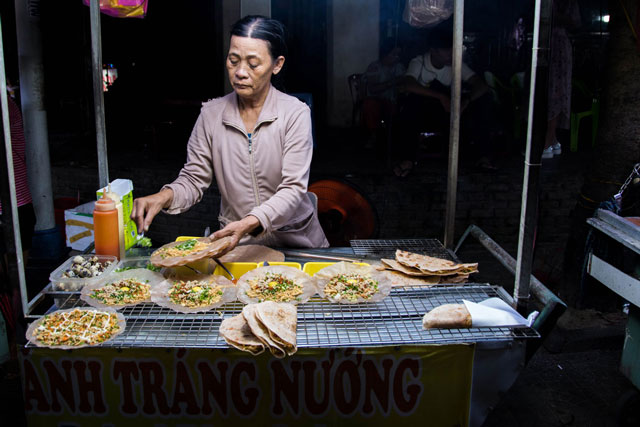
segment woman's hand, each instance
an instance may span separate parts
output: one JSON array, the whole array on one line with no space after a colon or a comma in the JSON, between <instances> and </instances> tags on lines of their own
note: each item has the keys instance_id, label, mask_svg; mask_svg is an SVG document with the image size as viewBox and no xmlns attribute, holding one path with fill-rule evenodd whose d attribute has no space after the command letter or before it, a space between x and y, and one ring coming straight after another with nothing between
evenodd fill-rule
<instances>
[{"instance_id":1,"label":"woman's hand","mask_svg":"<svg viewBox=\"0 0 640 427\"><path fill-rule=\"evenodd\" d=\"M155 216L159 213L161 209L169 207L173 198L173 191L167 188L160 191L160 192L140 198L136 198L134 201L131 215L131 219L135 221L138 231L148 231L149 227Z\"/></svg>"},{"instance_id":2,"label":"woman's hand","mask_svg":"<svg viewBox=\"0 0 640 427\"><path fill-rule=\"evenodd\" d=\"M231 244L225 253L233 249L239 242L243 236L253 231L261 225L259 221L254 215L249 215L241 220L232 222L222 229L212 234L210 237L212 241L228 236L231 236L233 240Z\"/></svg>"}]
</instances>

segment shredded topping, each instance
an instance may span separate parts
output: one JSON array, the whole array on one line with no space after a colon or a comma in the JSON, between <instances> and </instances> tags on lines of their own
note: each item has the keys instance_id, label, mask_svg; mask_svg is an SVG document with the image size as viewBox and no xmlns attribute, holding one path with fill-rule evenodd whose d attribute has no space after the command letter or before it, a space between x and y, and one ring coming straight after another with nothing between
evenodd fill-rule
<instances>
[{"instance_id":1,"label":"shredded topping","mask_svg":"<svg viewBox=\"0 0 640 427\"><path fill-rule=\"evenodd\" d=\"M124 279L94 290L90 297L108 305L121 305L134 304L138 302L146 300L150 298L150 285L135 279Z\"/></svg>"},{"instance_id":2,"label":"shredded topping","mask_svg":"<svg viewBox=\"0 0 640 427\"><path fill-rule=\"evenodd\" d=\"M163 258L178 256L183 257L193 253L201 251L207 248L209 244L196 240L198 239L190 239L172 247L165 248L159 249L157 253Z\"/></svg>"},{"instance_id":3,"label":"shredded topping","mask_svg":"<svg viewBox=\"0 0 640 427\"><path fill-rule=\"evenodd\" d=\"M186 282L181 280L175 282L169 291L169 298L174 303L186 307L200 307L210 305L220 301L223 291L221 286L213 286L206 282L191 280Z\"/></svg>"},{"instance_id":4,"label":"shredded topping","mask_svg":"<svg viewBox=\"0 0 640 427\"><path fill-rule=\"evenodd\" d=\"M356 274L344 274L333 277L325 287L324 290L325 295L332 298L337 301L343 299L353 302L357 302L359 298L366 300L370 298L379 291L378 282L369 277Z\"/></svg>"},{"instance_id":5,"label":"shredded topping","mask_svg":"<svg viewBox=\"0 0 640 427\"><path fill-rule=\"evenodd\" d=\"M258 298L259 302L265 301L284 302L288 302L298 298L297 297L302 294L302 287L281 274L275 273L266 273L263 277L249 281L250 287L246 294L251 298Z\"/></svg>"},{"instance_id":6,"label":"shredded topping","mask_svg":"<svg viewBox=\"0 0 640 427\"><path fill-rule=\"evenodd\" d=\"M104 342L120 331L117 315L113 313L90 310L75 309L72 311L55 313L44 316L39 326L33 330L33 335L36 340L45 345L54 346L64 345L69 346L94 345Z\"/></svg>"}]
</instances>

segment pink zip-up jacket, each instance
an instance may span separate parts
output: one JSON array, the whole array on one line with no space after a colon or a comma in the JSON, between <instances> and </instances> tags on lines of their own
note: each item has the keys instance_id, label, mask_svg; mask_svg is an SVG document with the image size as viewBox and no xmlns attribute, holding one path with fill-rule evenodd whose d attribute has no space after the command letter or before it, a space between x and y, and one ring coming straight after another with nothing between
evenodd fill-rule
<instances>
[{"instance_id":1,"label":"pink zip-up jacket","mask_svg":"<svg viewBox=\"0 0 640 427\"><path fill-rule=\"evenodd\" d=\"M221 195L221 204L219 220L222 226L250 215L256 216L264 230L256 237L247 236L241 243L260 243L271 246L306 247L325 247L329 246L318 220L313 204L307 194L307 190L313 147L310 111L309 107L294 97L284 94L271 86L252 134L247 133L239 112L237 95L233 92L225 96L204 103L188 143L186 163L175 181L165 186L173 191L173 200L166 212L173 214L184 212L201 200L204 191L210 186L214 175Z\"/></svg>"}]
</instances>

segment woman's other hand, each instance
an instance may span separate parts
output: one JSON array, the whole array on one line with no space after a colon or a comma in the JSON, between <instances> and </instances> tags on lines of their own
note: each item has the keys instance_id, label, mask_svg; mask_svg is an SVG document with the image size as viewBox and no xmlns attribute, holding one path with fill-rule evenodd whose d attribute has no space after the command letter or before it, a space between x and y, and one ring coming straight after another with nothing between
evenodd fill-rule
<instances>
[{"instance_id":1,"label":"woman's other hand","mask_svg":"<svg viewBox=\"0 0 640 427\"><path fill-rule=\"evenodd\" d=\"M222 229L212 234L210 238L212 241L229 236L233 239L232 243L225 252L225 253L230 251L236 247L242 237L260 227L261 225L258 219L254 215L249 215L241 220L232 222Z\"/></svg>"},{"instance_id":2,"label":"woman's other hand","mask_svg":"<svg viewBox=\"0 0 640 427\"><path fill-rule=\"evenodd\" d=\"M168 208L173 200L173 191L167 188L160 191L160 192L147 196L134 199L133 206L130 218L135 221L138 232L142 231L147 232L155 216L164 208Z\"/></svg>"}]
</instances>

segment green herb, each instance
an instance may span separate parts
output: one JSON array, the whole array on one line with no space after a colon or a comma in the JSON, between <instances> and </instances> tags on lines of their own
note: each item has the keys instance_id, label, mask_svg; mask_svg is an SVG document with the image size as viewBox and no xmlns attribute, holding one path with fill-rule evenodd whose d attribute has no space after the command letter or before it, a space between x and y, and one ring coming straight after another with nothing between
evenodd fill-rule
<instances>
[{"instance_id":1,"label":"green herb","mask_svg":"<svg viewBox=\"0 0 640 427\"><path fill-rule=\"evenodd\" d=\"M146 265L146 269L157 272L161 270L161 268L154 265L150 263Z\"/></svg>"},{"instance_id":2,"label":"green herb","mask_svg":"<svg viewBox=\"0 0 640 427\"><path fill-rule=\"evenodd\" d=\"M135 246L140 247L147 248L152 247L152 243L150 238L146 237L143 237L136 241Z\"/></svg>"},{"instance_id":3,"label":"green herb","mask_svg":"<svg viewBox=\"0 0 640 427\"><path fill-rule=\"evenodd\" d=\"M182 250L187 251L185 250L190 250L196 245L197 241L196 239L191 239L179 244L175 246L175 249Z\"/></svg>"}]
</instances>

